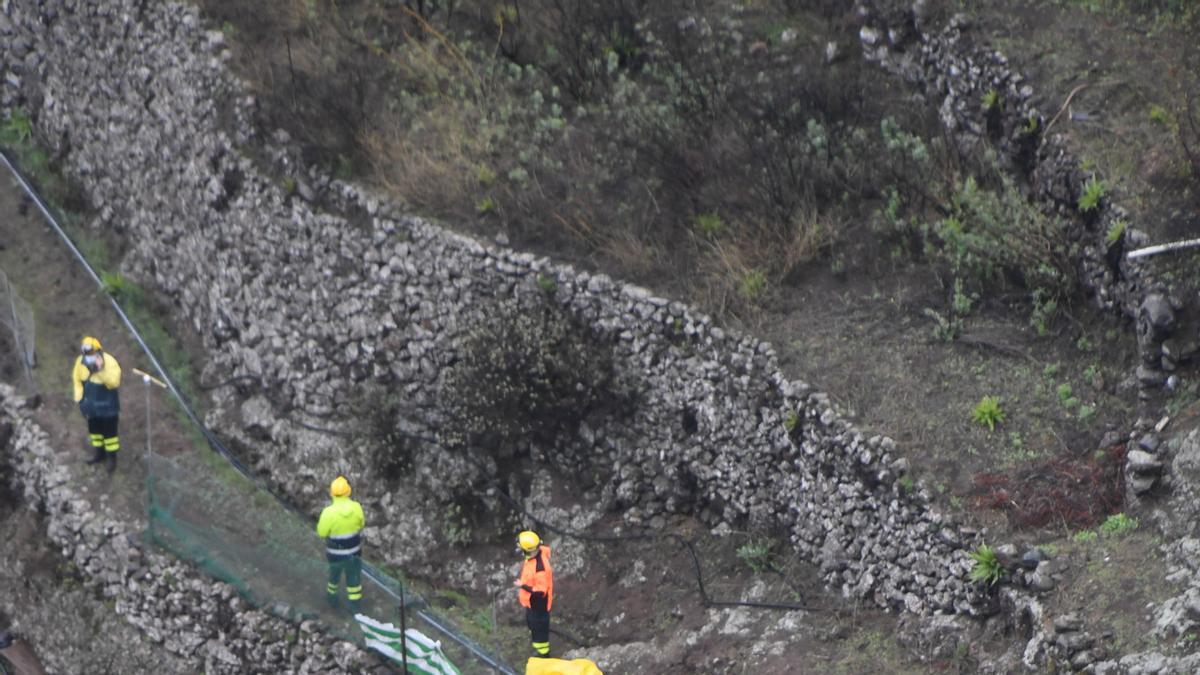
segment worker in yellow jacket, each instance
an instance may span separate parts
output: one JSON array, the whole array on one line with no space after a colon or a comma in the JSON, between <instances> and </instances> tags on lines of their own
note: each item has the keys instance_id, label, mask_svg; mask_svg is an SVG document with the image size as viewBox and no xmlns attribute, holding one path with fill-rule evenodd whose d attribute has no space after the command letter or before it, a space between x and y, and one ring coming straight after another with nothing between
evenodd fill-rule
<instances>
[{"instance_id":1,"label":"worker in yellow jacket","mask_svg":"<svg viewBox=\"0 0 1200 675\"><path fill-rule=\"evenodd\" d=\"M117 454L120 449L118 426L120 406L119 393L121 367L113 356L104 352L100 343L95 337L83 337L80 349L81 353L74 363L72 374L74 389L74 400L78 403L80 411L87 421L90 445L94 455L86 462L93 465L105 460L108 473L113 473L117 465Z\"/></svg>"},{"instance_id":2,"label":"worker in yellow jacket","mask_svg":"<svg viewBox=\"0 0 1200 675\"><path fill-rule=\"evenodd\" d=\"M362 507L357 501L350 499L351 487L345 477L339 475L330 485L331 504L323 509L317 525L317 535L326 539L326 555L329 568L329 580L327 584L327 601L332 608L337 606L338 592L341 576L345 577L347 597L352 613L359 613L362 595L361 568L362 531L365 521Z\"/></svg>"}]
</instances>

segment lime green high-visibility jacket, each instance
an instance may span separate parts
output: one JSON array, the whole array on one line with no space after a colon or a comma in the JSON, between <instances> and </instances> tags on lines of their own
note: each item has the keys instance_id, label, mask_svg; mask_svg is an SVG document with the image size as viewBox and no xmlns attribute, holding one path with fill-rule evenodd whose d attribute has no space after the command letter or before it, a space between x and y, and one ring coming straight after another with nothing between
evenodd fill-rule
<instances>
[{"instance_id":1,"label":"lime green high-visibility jacket","mask_svg":"<svg viewBox=\"0 0 1200 675\"><path fill-rule=\"evenodd\" d=\"M317 525L316 531L319 536L327 539L326 553L329 560L360 554L361 548L361 531L366 523L360 503L346 497L332 497L332 503L323 510Z\"/></svg>"}]
</instances>

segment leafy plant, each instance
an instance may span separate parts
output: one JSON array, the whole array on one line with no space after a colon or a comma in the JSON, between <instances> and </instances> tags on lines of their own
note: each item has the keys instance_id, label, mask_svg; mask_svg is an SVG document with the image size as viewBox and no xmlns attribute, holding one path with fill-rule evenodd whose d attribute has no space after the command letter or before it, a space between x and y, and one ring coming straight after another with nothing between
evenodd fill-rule
<instances>
[{"instance_id":1,"label":"leafy plant","mask_svg":"<svg viewBox=\"0 0 1200 675\"><path fill-rule=\"evenodd\" d=\"M122 303L137 302L141 296L140 287L131 280L118 273L102 271L101 276L102 291Z\"/></svg>"},{"instance_id":2,"label":"leafy plant","mask_svg":"<svg viewBox=\"0 0 1200 675\"><path fill-rule=\"evenodd\" d=\"M1009 435L1010 444L1013 449L1019 451L1023 449L1024 445L1024 441L1022 435L1019 431L1011 431Z\"/></svg>"},{"instance_id":3,"label":"leafy plant","mask_svg":"<svg viewBox=\"0 0 1200 675\"><path fill-rule=\"evenodd\" d=\"M1105 183L1092 175L1084 184L1082 193L1078 199L1077 205L1080 212L1087 213L1094 211L1099 207L1101 201L1105 195L1107 188Z\"/></svg>"},{"instance_id":4,"label":"leafy plant","mask_svg":"<svg viewBox=\"0 0 1200 675\"><path fill-rule=\"evenodd\" d=\"M1060 383L1056 389L1056 393L1061 403L1066 405L1068 401L1073 400L1073 387L1068 383Z\"/></svg>"},{"instance_id":5,"label":"leafy plant","mask_svg":"<svg viewBox=\"0 0 1200 675\"><path fill-rule=\"evenodd\" d=\"M1093 406L1084 404L1079 406L1077 413L1077 419L1083 424L1087 425L1092 423L1095 419L1097 415L1097 409Z\"/></svg>"},{"instance_id":6,"label":"leafy plant","mask_svg":"<svg viewBox=\"0 0 1200 675\"><path fill-rule=\"evenodd\" d=\"M1109 536L1118 536L1138 528L1139 524L1137 520L1129 517L1124 513L1118 513L1109 516L1099 527L1100 533Z\"/></svg>"},{"instance_id":7,"label":"leafy plant","mask_svg":"<svg viewBox=\"0 0 1200 675\"><path fill-rule=\"evenodd\" d=\"M1043 369L1042 374L1044 378L1050 379L1055 377L1059 373L1060 369L1060 365L1057 363L1053 363L1046 365Z\"/></svg>"},{"instance_id":8,"label":"leafy plant","mask_svg":"<svg viewBox=\"0 0 1200 675\"><path fill-rule=\"evenodd\" d=\"M994 550L986 544L982 544L969 554L975 563L969 573L969 579L973 582L992 586L1008 573L1000 562Z\"/></svg>"},{"instance_id":9,"label":"leafy plant","mask_svg":"<svg viewBox=\"0 0 1200 675\"><path fill-rule=\"evenodd\" d=\"M961 334L962 328L962 321L957 315L952 314L948 317L937 311L931 308L924 308L923 313L935 322L933 330L933 334L936 339L945 342L952 342Z\"/></svg>"},{"instance_id":10,"label":"leafy plant","mask_svg":"<svg viewBox=\"0 0 1200 675\"><path fill-rule=\"evenodd\" d=\"M785 417L783 424L785 429L788 433L792 433L796 429L799 422L799 414L794 410L790 410Z\"/></svg>"},{"instance_id":11,"label":"leafy plant","mask_svg":"<svg viewBox=\"0 0 1200 675\"><path fill-rule=\"evenodd\" d=\"M982 100L982 104L984 109L989 111L997 108L999 104L1000 98L998 91L993 88L984 93Z\"/></svg>"},{"instance_id":12,"label":"leafy plant","mask_svg":"<svg viewBox=\"0 0 1200 675\"><path fill-rule=\"evenodd\" d=\"M994 431L996 424L1005 420L1005 414L1001 407L1001 402L999 397L991 396L984 396L974 408L971 415L973 420L980 425L987 426L989 431Z\"/></svg>"},{"instance_id":13,"label":"leafy plant","mask_svg":"<svg viewBox=\"0 0 1200 675\"><path fill-rule=\"evenodd\" d=\"M1111 223L1105 234L1105 242L1111 246L1115 244L1122 239L1127 227L1127 221L1118 217Z\"/></svg>"},{"instance_id":14,"label":"leafy plant","mask_svg":"<svg viewBox=\"0 0 1200 675\"><path fill-rule=\"evenodd\" d=\"M544 293L551 295L557 291L557 281L553 276L541 274L538 274L536 281L538 288Z\"/></svg>"},{"instance_id":15,"label":"leafy plant","mask_svg":"<svg viewBox=\"0 0 1200 675\"><path fill-rule=\"evenodd\" d=\"M758 270L752 270L745 273L740 279L738 288L741 296L748 301L755 301L761 298L767 286L767 281L763 272Z\"/></svg>"},{"instance_id":16,"label":"leafy plant","mask_svg":"<svg viewBox=\"0 0 1200 675\"><path fill-rule=\"evenodd\" d=\"M1025 123L1020 130L1027 136L1031 136L1037 133L1040 127L1039 118L1035 112L1030 112L1026 119Z\"/></svg>"},{"instance_id":17,"label":"leafy plant","mask_svg":"<svg viewBox=\"0 0 1200 675\"><path fill-rule=\"evenodd\" d=\"M1148 113L1148 119L1152 122L1166 126L1170 121L1170 116L1166 109L1159 105L1155 104L1150 106Z\"/></svg>"},{"instance_id":18,"label":"leafy plant","mask_svg":"<svg viewBox=\"0 0 1200 675\"><path fill-rule=\"evenodd\" d=\"M773 543L768 540L755 540L743 545L737 549L737 557L755 573L763 573L777 569L774 557Z\"/></svg>"},{"instance_id":19,"label":"leafy plant","mask_svg":"<svg viewBox=\"0 0 1200 675\"><path fill-rule=\"evenodd\" d=\"M443 525L443 534L448 544L458 547L464 546L470 543L472 538L472 531L469 520L460 504L454 503L447 508Z\"/></svg>"},{"instance_id":20,"label":"leafy plant","mask_svg":"<svg viewBox=\"0 0 1200 675\"><path fill-rule=\"evenodd\" d=\"M0 143L7 145L21 145L32 139L32 122L22 107L12 110L0 126Z\"/></svg>"},{"instance_id":21,"label":"leafy plant","mask_svg":"<svg viewBox=\"0 0 1200 675\"><path fill-rule=\"evenodd\" d=\"M475 208L477 213L481 215L493 212L497 207L496 201L491 196L487 196L476 202Z\"/></svg>"},{"instance_id":22,"label":"leafy plant","mask_svg":"<svg viewBox=\"0 0 1200 675\"><path fill-rule=\"evenodd\" d=\"M970 293L964 291L964 287L961 279L956 279L952 299L952 309L955 315L961 317L966 317L970 312L976 300L978 300L978 294Z\"/></svg>"},{"instance_id":23,"label":"leafy plant","mask_svg":"<svg viewBox=\"0 0 1200 675\"><path fill-rule=\"evenodd\" d=\"M486 164L479 164L476 168L476 179L481 185L486 186L493 184L496 180L497 176L494 170Z\"/></svg>"},{"instance_id":24,"label":"leafy plant","mask_svg":"<svg viewBox=\"0 0 1200 675\"><path fill-rule=\"evenodd\" d=\"M1083 530L1075 533L1072 537L1072 541L1079 543L1088 543L1096 541L1098 538L1097 532L1090 530Z\"/></svg>"},{"instance_id":25,"label":"leafy plant","mask_svg":"<svg viewBox=\"0 0 1200 675\"><path fill-rule=\"evenodd\" d=\"M948 264L957 279L962 280L964 287L976 291L1015 285L1027 289L1034 306L1033 322L1043 328L1061 301L1071 297L1077 284L1072 245L1062 225L1055 219L1043 213L1023 195L1011 178L1000 173L996 189L983 188L974 178L969 178L959 185L951 199L951 215L929 226L926 244L933 255Z\"/></svg>"},{"instance_id":26,"label":"leafy plant","mask_svg":"<svg viewBox=\"0 0 1200 675\"><path fill-rule=\"evenodd\" d=\"M706 213L697 215L695 219L695 225L697 230L704 236L710 238L714 238L720 235L725 229L725 223L717 213Z\"/></svg>"}]
</instances>

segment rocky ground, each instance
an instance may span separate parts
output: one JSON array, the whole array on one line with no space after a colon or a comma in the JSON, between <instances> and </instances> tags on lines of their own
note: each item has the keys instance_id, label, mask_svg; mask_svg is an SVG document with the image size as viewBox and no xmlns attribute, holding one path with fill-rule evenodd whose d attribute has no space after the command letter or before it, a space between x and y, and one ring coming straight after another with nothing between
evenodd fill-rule
<instances>
[{"instance_id":1,"label":"rocky ground","mask_svg":"<svg viewBox=\"0 0 1200 675\"><path fill-rule=\"evenodd\" d=\"M995 619L977 627L916 625L842 603L819 589L815 574L798 564L787 566L789 576L753 573L734 552L750 535L727 533L703 549L718 590L747 601L800 597L820 610L785 613L699 607L689 578L677 569L678 549L668 546L609 548L563 541L563 627L592 646L575 653L592 655L616 673L654 668L663 672L735 672L749 664L764 672L788 672L798 663L811 664L812 672L924 672L932 668L1007 670L1021 661L1028 637L1041 631L1077 665L1101 672L1193 672L1197 589L1193 588L1195 543L1188 518L1196 441L1190 425L1191 370L1181 365L1178 394L1153 391L1137 404L1137 383L1129 378L1138 360L1129 321L1094 313L1083 303L1072 310L1077 322L1049 338L1036 337L1023 323L1010 320L999 300L970 321L965 340L950 345L931 340L921 310L942 301L926 271L864 265L844 276L816 266L754 326L778 346L788 371L826 387L869 427L894 434L910 458L918 484L956 514L987 528L989 541L1012 542L1014 555L1036 548L1054 563L1037 568L1050 579L1039 598L1042 626ZM1067 525L1020 531L993 514L980 511L970 492L974 472L1065 454L1082 457L1130 439L1147 472L1171 477L1127 509L1141 524L1132 532L1081 537ZM23 270L27 292L41 315L47 359L38 369L44 399L39 418L62 448L74 447L69 404L62 399L58 375L76 339L73 328L98 303L86 281L43 272L71 267L38 259L35 253L54 246L35 236L33 224L8 215L5 266ZM30 584L11 597L37 599L52 583L65 587L64 594L85 603L92 592L70 587L69 561L43 546L14 549L16 568L69 567ZM478 594L505 579L504 553L486 547L465 552L463 571L453 575ZM969 407L984 393L1001 393L1014 407L1000 434L989 434L968 422ZM136 469L130 470L124 490L79 478L98 502L105 493L118 512L136 513ZM602 522L603 515L575 507L568 495L554 495L549 474L538 477L544 497L563 521ZM3 521L15 536L48 532L49 524L23 504ZM1065 383L1100 411L1094 421L1082 421L1058 394ZM98 598L80 617L84 636L114 617ZM41 649L63 655L58 667L68 671L82 648L34 638ZM148 645L109 658L136 670L155 651ZM1041 28L1078 18L1038 4ZM1037 94L1056 82L1029 63ZM19 628L37 633L50 619L30 616ZM503 620L508 636L519 643L521 630L511 618ZM471 581L469 570L482 568L495 580ZM7 616L19 617L20 602L4 606ZM1061 96L1037 101L1045 113ZM1156 236L1189 231L1148 228ZM101 331L118 335L110 317ZM1155 434L1166 405L1169 422ZM16 213L18 200L10 196L8 214ZM901 637L908 651L899 650L893 636Z\"/></svg>"}]
</instances>

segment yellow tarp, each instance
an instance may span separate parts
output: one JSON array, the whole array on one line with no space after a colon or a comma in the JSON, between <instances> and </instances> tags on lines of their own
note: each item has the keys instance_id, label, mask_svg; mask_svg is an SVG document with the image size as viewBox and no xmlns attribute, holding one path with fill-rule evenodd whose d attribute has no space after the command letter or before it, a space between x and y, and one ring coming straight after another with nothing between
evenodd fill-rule
<instances>
[{"instance_id":1,"label":"yellow tarp","mask_svg":"<svg viewBox=\"0 0 1200 675\"><path fill-rule=\"evenodd\" d=\"M549 658L530 658L527 663L525 675L604 675L595 663L587 659L566 660Z\"/></svg>"}]
</instances>

